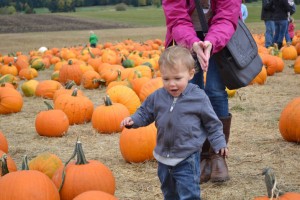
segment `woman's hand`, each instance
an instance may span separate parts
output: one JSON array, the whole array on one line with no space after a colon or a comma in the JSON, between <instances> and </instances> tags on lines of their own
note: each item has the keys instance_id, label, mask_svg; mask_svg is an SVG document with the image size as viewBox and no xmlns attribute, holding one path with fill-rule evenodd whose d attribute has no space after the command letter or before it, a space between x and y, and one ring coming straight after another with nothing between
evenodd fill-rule
<instances>
[{"instance_id":1,"label":"woman's hand","mask_svg":"<svg viewBox=\"0 0 300 200\"><path fill-rule=\"evenodd\" d=\"M212 46L211 42L207 41L201 41L193 43L193 50L196 54L199 62L201 66L202 70L206 72L208 69L209 61L211 53Z\"/></svg>"}]
</instances>

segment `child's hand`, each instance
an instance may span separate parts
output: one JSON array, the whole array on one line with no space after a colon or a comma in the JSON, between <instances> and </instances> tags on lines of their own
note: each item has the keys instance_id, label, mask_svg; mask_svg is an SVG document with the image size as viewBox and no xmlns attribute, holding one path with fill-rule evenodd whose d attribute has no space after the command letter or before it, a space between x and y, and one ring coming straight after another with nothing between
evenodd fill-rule
<instances>
[{"instance_id":1,"label":"child's hand","mask_svg":"<svg viewBox=\"0 0 300 200\"><path fill-rule=\"evenodd\" d=\"M216 153L219 154L225 157L228 157L228 148L226 147L227 148L222 148Z\"/></svg>"},{"instance_id":2,"label":"child's hand","mask_svg":"<svg viewBox=\"0 0 300 200\"><path fill-rule=\"evenodd\" d=\"M125 126L126 128L130 128L134 123L131 117L125 117L127 118L123 119L120 126L122 127Z\"/></svg>"}]
</instances>

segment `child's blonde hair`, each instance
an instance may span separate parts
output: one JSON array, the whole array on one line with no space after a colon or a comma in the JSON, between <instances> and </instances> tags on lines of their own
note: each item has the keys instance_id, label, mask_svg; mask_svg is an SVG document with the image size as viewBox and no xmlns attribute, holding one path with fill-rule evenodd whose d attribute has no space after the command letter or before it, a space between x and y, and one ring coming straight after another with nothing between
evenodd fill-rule
<instances>
[{"instance_id":1,"label":"child's blonde hair","mask_svg":"<svg viewBox=\"0 0 300 200\"><path fill-rule=\"evenodd\" d=\"M90 33L89 31L90 35L94 34L94 31L90 31Z\"/></svg>"},{"instance_id":2,"label":"child's blonde hair","mask_svg":"<svg viewBox=\"0 0 300 200\"><path fill-rule=\"evenodd\" d=\"M167 48L164 51L161 55L158 62L161 69L162 68L166 67L170 68L174 68L175 66L182 65L186 67L187 67L188 70L191 70L195 68L195 61L191 54L191 52L186 48L179 46L171 46Z\"/></svg>"}]
</instances>

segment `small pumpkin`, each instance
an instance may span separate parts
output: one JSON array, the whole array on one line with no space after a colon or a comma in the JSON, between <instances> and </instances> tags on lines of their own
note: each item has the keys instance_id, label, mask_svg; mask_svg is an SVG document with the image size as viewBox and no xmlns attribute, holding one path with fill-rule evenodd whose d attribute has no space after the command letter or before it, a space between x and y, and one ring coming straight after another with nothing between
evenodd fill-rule
<instances>
[{"instance_id":1,"label":"small pumpkin","mask_svg":"<svg viewBox=\"0 0 300 200\"><path fill-rule=\"evenodd\" d=\"M48 109L47 111L41 111L41 112L37 114L35 121L35 128L37 132L40 136L55 137L60 137L67 133L69 126L69 120L67 116L62 110L56 109L54 111L53 107L47 102L45 101L43 102L47 105Z\"/></svg>"},{"instance_id":2,"label":"small pumpkin","mask_svg":"<svg viewBox=\"0 0 300 200\"><path fill-rule=\"evenodd\" d=\"M25 82L21 85L21 89L23 93L26 97L30 97L35 95L35 93L37 86L39 83L39 81L33 79Z\"/></svg>"},{"instance_id":3,"label":"small pumpkin","mask_svg":"<svg viewBox=\"0 0 300 200\"><path fill-rule=\"evenodd\" d=\"M128 110L126 106L120 103L112 103L110 98L107 94L104 98L104 105L101 105L94 110L92 117L92 124L94 129L101 133L114 133L119 132L123 129L120 126L121 121L126 117L130 116L129 110Z\"/></svg>"},{"instance_id":4,"label":"small pumpkin","mask_svg":"<svg viewBox=\"0 0 300 200\"><path fill-rule=\"evenodd\" d=\"M52 80L46 80L39 82L39 83L36 88L35 95L39 97L41 97L47 99L53 99L54 93L58 90L63 87L59 82Z\"/></svg>"},{"instance_id":5,"label":"small pumpkin","mask_svg":"<svg viewBox=\"0 0 300 200\"><path fill-rule=\"evenodd\" d=\"M90 190L92 191L87 191L80 194L73 199L74 200L100 200L98 199L105 200L119 200L116 197L108 193L102 191Z\"/></svg>"},{"instance_id":6,"label":"small pumpkin","mask_svg":"<svg viewBox=\"0 0 300 200\"><path fill-rule=\"evenodd\" d=\"M0 114L7 114L20 112L23 106L23 98L20 93L16 90L8 87L0 87Z\"/></svg>"}]
</instances>

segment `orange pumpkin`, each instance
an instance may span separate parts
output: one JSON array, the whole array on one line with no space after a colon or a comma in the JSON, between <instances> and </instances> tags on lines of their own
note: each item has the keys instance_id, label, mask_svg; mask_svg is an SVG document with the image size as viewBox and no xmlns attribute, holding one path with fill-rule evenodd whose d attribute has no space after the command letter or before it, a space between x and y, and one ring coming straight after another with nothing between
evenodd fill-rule
<instances>
[{"instance_id":1,"label":"orange pumpkin","mask_svg":"<svg viewBox=\"0 0 300 200\"><path fill-rule=\"evenodd\" d=\"M143 85L141 89L139 94L138 94L141 101L142 102L151 94L158 89L162 87L163 87L163 82L161 77L157 77L155 78L154 78L149 81Z\"/></svg>"},{"instance_id":2,"label":"orange pumpkin","mask_svg":"<svg viewBox=\"0 0 300 200\"><path fill-rule=\"evenodd\" d=\"M100 200L98 199L105 200L119 200L114 196L112 195L102 191L91 190L91 191L84 192L75 197L73 200Z\"/></svg>"},{"instance_id":3,"label":"orange pumpkin","mask_svg":"<svg viewBox=\"0 0 300 200\"><path fill-rule=\"evenodd\" d=\"M298 97L289 102L284 108L281 113L279 121L279 129L282 136L286 141L291 142L297 142L297 144L300 140L300 97Z\"/></svg>"},{"instance_id":4,"label":"orange pumpkin","mask_svg":"<svg viewBox=\"0 0 300 200\"><path fill-rule=\"evenodd\" d=\"M267 78L267 71L265 67L266 66L262 66L262 69L260 73L252 80L250 84L257 84L262 85L266 82Z\"/></svg>"},{"instance_id":5,"label":"orange pumpkin","mask_svg":"<svg viewBox=\"0 0 300 200\"><path fill-rule=\"evenodd\" d=\"M67 116L62 110L57 110L59 109L54 110L53 108L48 102L44 101L45 104L47 105L48 109L47 111L41 111L41 112L37 114L35 121L35 128L37 132L40 136L55 137L60 137L67 133L69 126L69 120Z\"/></svg>"},{"instance_id":6,"label":"orange pumpkin","mask_svg":"<svg viewBox=\"0 0 300 200\"><path fill-rule=\"evenodd\" d=\"M118 103L112 103L108 95L104 99L104 105L101 105L94 110L92 117L92 124L94 129L101 133L114 133L119 132L123 129L120 126L121 121L126 117L130 116L129 110L125 106L125 105Z\"/></svg>"},{"instance_id":7,"label":"orange pumpkin","mask_svg":"<svg viewBox=\"0 0 300 200\"><path fill-rule=\"evenodd\" d=\"M0 150L1 150L6 153L8 152L8 142L4 134L0 131Z\"/></svg>"},{"instance_id":8,"label":"orange pumpkin","mask_svg":"<svg viewBox=\"0 0 300 200\"><path fill-rule=\"evenodd\" d=\"M81 84L82 74L83 74L81 69L79 65L76 63L74 63L72 59L70 59L67 64L62 65L61 69L59 71L59 82L63 84L65 84L69 81L72 80L77 84L75 85L79 85Z\"/></svg>"},{"instance_id":9,"label":"orange pumpkin","mask_svg":"<svg viewBox=\"0 0 300 200\"><path fill-rule=\"evenodd\" d=\"M93 71L89 70L91 71L87 71L83 74L82 79L82 81L81 81L84 88L87 89L96 89L100 86L101 82L103 84L105 84L105 80L103 79L101 79L101 77L98 72L94 71Z\"/></svg>"},{"instance_id":10,"label":"orange pumpkin","mask_svg":"<svg viewBox=\"0 0 300 200\"><path fill-rule=\"evenodd\" d=\"M300 74L300 56L298 56L294 63L294 71L296 74Z\"/></svg>"},{"instance_id":11,"label":"orange pumpkin","mask_svg":"<svg viewBox=\"0 0 300 200\"><path fill-rule=\"evenodd\" d=\"M75 88L72 94L65 94L58 96L54 103L54 107L55 109L59 109L65 112L69 120L69 124L71 125L76 124L82 124L90 121L91 120L94 107L93 103L88 97L77 95L77 88Z\"/></svg>"},{"instance_id":12,"label":"orange pumpkin","mask_svg":"<svg viewBox=\"0 0 300 200\"><path fill-rule=\"evenodd\" d=\"M136 129L130 129L124 128L121 133L119 142L121 153L124 159L128 162L138 163L153 159L153 151L155 147L156 143L156 140L157 130L154 124L154 123L151 124L145 127L141 127Z\"/></svg>"},{"instance_id":13,"label":"orange pumpkin","mask_svg":"<svg viewBox=\"0 0 300 200\"><path fill-rule=\"evenodd\" d=\"M273 198L273 200L299 200L300 198L300 193L290 192L286 192L288 193L285 193L277 198ZM256 197L252 200L269 200L272 199L267 196L263 196L261 197Z\"/></svg>"},{"instance_id":14,"label":"orange pumpkin","mask_svg":"<svg viewBox=\"0 0 300 200\"><path fill-rule=\"evenodd\" d=\"M113 195L115 191L115 179L110 169L106 166L100 162L96 160L87 160L84 155L81 142L77 141L73 156L68 160L70 160L77 156L77 162L68 162L62 167L57 170L53 175L52 180L56 186L59 190L61 199L66 200L71 200L80 194L87 191L94 190L99 190ZM64 181L62 175L64 171L65 172Z\"/></svg>"},{"instance_id":15,"label":"orange pumpkin","mask_svg":"<svg viewBox=\"0 0 300 200\"><path fill-rule=\"evenodd\" d=\"M0 178L0 186L1 190L0 195L0 199L25 199L23 198L34 200L60 200L59 194L53 182L46 175L39 171L33 170L21 170L19 171L11 172Z\"/></svg>"},{"instance_id":16,"label":"orange pumpkin","mask_svg":"<svg viewBox=\"0 0 300 200\"><path fill-rule=\"evenodd\" d=\"M59 82L52 80L46 80L39 82L39 83L36 88L35 94L36 96L48 99L53 99L54 94L56 91L57 90L63 87Z\"/></svg>"},{"instance_id":17,"label":"orange pumpkin","mask_svg":"<svg viewBox=\"0 0 300 200\"><path fill-rule=\"evenodd\" d=\"M112 101L112 102L119 103L120 103L126 106L130 113L131 114L133 114L141 104L140 100L136 93L130 88L126 86L121 85L117 85L107 90L107 93L110 97Z\"/></svg>"},{"instance_id":18,"label":"orange pumpkin","mask_svg":"<svg viewBox=\"0 0 300 200\"><path fill-rule=\"evenodd\" d=\"M21 94L16 90L8 87L0 87L0 114L8 114L13 113L20 112L23 106L23 98Z\"/></svg>"},{"instance_id":19,"label":"orange pumpkin","mask_svg":"<svg viewBox=\"0 0 300 200\"><path fill-rule=\"evenodd\" d=\"M9 154L7 154L1 150L0 151L0 156L1 160L5 158L7 167L8 168L4 171L8 170L8 172L13 172L17 171L17 166L15 162ZM3 174L8 173L3 171L2 170L2 169L0 166L0 178Z\"/></svg>"},{"instance_id":20,"label":"orange pumpkin","mask_svg":"<svg viewBox=\"0 0 300 200\"><path fill-rule=\"evenodd\" d=\"M298 54L297 55L297 51L295 47L296 46L290 45L286 45L288 46L285 46L281 49L282 53L282 58L285 60L294 60L296 59Z\"/></svg>"}]
</instances>

